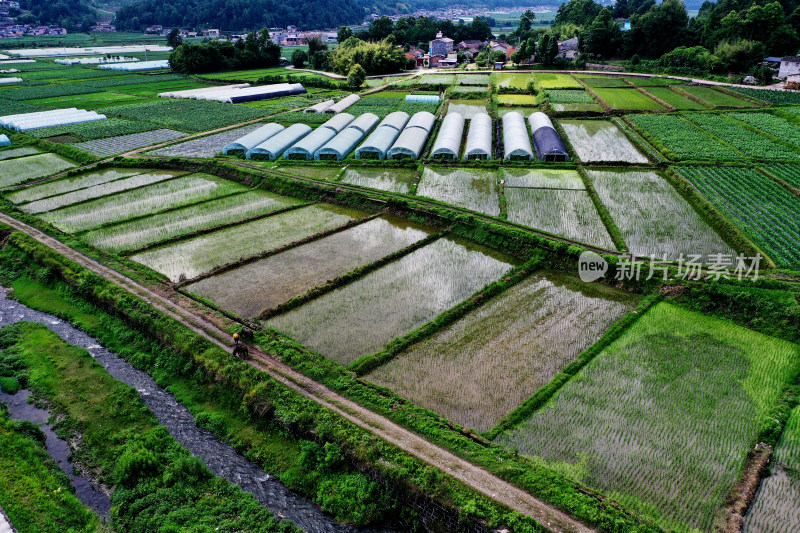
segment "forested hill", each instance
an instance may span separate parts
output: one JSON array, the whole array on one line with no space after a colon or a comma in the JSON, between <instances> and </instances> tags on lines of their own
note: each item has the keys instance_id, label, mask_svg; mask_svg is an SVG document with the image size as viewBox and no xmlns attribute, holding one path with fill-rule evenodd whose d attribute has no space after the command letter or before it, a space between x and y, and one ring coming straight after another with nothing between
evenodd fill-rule
<instances>
[{"instance_id":1,"label":"forested hill","mask_svg":"<svg viewBox=\"0 0 800 533\"><path fill-rule=\"evenodd\" d=\"M58 24L72 31L78 31L86 29L97 20L97 13L90 7L90 3L86 0L20 0L21 11L25 14L19 22L31 24Z\"/></svg>"},{"instance_id":2,"label":"forested hill","mask_svg":"<svg viewBox=\"0 0 800 533\"><path fill-rule=\"evenodd\" d=\"M168 27L195 27L200 25L218 28L224 31L255 30L266 27L294 25L302 29L335 28L344 24L357 24L363 20L365 12L356 0L147 0L123 7L117 14L116 21L118 28L126 30L138 30L153 24L159 24Z\"/></svg>"}]
</instances>

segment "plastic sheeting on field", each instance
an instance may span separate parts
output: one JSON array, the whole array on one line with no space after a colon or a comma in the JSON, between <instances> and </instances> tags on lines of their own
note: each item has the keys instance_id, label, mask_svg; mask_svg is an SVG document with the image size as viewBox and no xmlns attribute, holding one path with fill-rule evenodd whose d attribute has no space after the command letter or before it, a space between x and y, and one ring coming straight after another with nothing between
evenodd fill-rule
<instances>
[{"instance_id":1,"label":"plastic sheeting on field","mask_svg":"<svg viewBox=\"0 0 800 533\"><path fill-rule=\"evenodd\" d=\"M569 161L569 156L566 148L548 116L544 113L540 112L535 112L529 116L528 120L530 124L533 137L533 142L538 160L545 161L564 162Z\"/></svg>"},{"instance_id":2,"label":"plastic sheeting on field","mask_svg":"<svg viewBox=\"0 0 800 533\"><path fill-rule=\"evenodd\" d=\"M355 157L359 159L385 159L388 151L400 134L400 131L389 125L380 125L356 151Z\"/></svg>"},{"instance_id":3,"label":"plastic sheeting on field","mask_svg":"<svg viewBox=\"0 0 800 533\"><path fill-rule=\"evenodd\" d=\"M140 62L139 58L114 56L115 57L87 57L77 58L79 57L58 59L53 62L63 65L77 65L96 64L136 62ZM34 62L34 59L29 61Z\"/></svg>"},{"instance_id":4,"label":"plastic sheeting on field","mask_svg":"<svg viewBox=\"0 0 800 533\"><path fill-rule=\"evenodd\" d=\"M372 130L380 120L378 116L372 113L367 112L361 115L348 125L347 129L351 128L355 128L361 130L365 134Z\"/></svg>"},{"instance_id":5,"label":"plastic sheeting on field","mask_svg":"<svg viewBox=\"0 0 800 533\"><path fill-rule=\"evenodd\" d=\"M155 61L144 61L110 64L102 64L98 66L98 69L107 70L132 71L154 70L159 69L169 69L170 67L168 60L157 60Z\"/></svg>"},{"instance_id":6,"label":"plastic sheeting on field","mask_svg":"<svg viewBox=\"0 0 800 533\"><path fill-rule=\"evenodd\" d=\"M399 132L403 129L409 120L410 116L406 113L401 111L397 111L391 113L384 118L379 125L379 127L383 126L387 126L391 127L395 129Z\"/></svg>"},{"instance_id":7,"label":"plastic sheeting on field","mask_svg":"<svg viewBox=\"0 0 800 533\"><path fill-rule=\"evenodd\" d=\"M424 95L410 94L405 96L405 101L409 102L430 103L439 103L441 98L437 95Z\"/></svg>"},{"instance_id":8,"label":"plastic sheeting on field","mask_svg":"<svg viewBox=\"0 0 800 533\"><path fill-rule=\"evenodd\" d=\"M101 120L105 120L106 116L93 111L88 111L74 108L10 115L0 117L0 126L17 131L24 131L46 127L66 125Z\"/></svg>"},{"instance_id":9,"label":"plastic sheeting on field","mask_svg":"<svg viewBox=\"0 0 800 533\"><path fill-rule=\"evenodd\" d=\"M309 160L314 158L315 154L320 148L337 135L337 132L333 129L321 126L312 132L304 137L299 141L285 151L283 155L285 159L304 159Z\"/></svg>"},{"instance_id":10,"label":"plastic sheeting on field","mask_svg":"<svg viewBox=\"0 0 800 533\"><path fill-rule=\"evenodd\" d=\"M281 156L285 150L296 143L312 131L310 126L303 124L294 124L258 145L249 151L245 156L249 159L265 159L274 160Z\"/></svg>"},{"instance_id":11,"label":"plastic sheeting on field","mask_svg":"<svg viewBox=\"0 0 800 533\"><path fill-rule=\"evenodd\" d=\"M340 132L347 127L353 122L354 116L348 113L339 113L320 126L333 130L335 134Z\"/></svg>"},{"instance_id":12,"label":"plastic sheeting on field","mask_svg":"<svg viewBox=\"0 0 800 533\"><path fill-rule=\"evenodd\" d=\"M158 93L158 98L180 98L195 99L198 95L220 93L233 89L238 88L250 87L250 83L245 83L241 84L237 84L202 88Z\"/></svg>"},{"instance_id":13,"label":"plastic sheeting on field","mask_svg":"<svg viewBox=\"0 0 800 533\"><path fill-rule=\"evenodd\" d=\"M517 159L533 159L534 157L529 135L523 116L518 112L514 111L506 114L502 117L503 129L504 159L508 160Z\"/></svg>"},{"instance_id":14,"label":"plastic sheeting on field","mask_svg":"<svg viewBox=\"0 0 800 533\"><path fill-rule=\"evenodd\" d=\"M11 77L7 78L0 78L0 84L8 84L19 83L23 82L23 79L18 77Z\"/></svg>"},{"instance_id":15,"label":"plastic sheeting on field","mask_svg":"<svg viewBox=\"0 0 800 533\"><path fill-rule=\"evenodd\" d=\"M492 119L487 113L477 113L470 121L464 155L464 160L485 160L492 159Z\"/></svg>"},{"instance_id":16,"label":"plastic sheeting on field","mask_svg":"<svg viewBox=\"0 0 800 533\"><path fill-rule=\"evenodd\" d=\"M386 154L389 159L406 158L418 159L421 155L428 137L435 123L435 116L431 113L423 111L415 114L409 121L404 129Z\"/></svg>"},{"instance_id":17,"label":"plastic sheeting on field","mask_svg":"<svg viewBox=\"0 0 800 533\"><path fill-rule=\"evenodd\" d=\"M241 103L279 97L306 93L305 88L300 84L288 84L284 83L253 87L248 84L240 84L169 92L159 93L158 97L183 98L218 101L225 103Z\"/></svg>"},{"instance_id":18,"label":"plastic sheeting on field","mask_svg":"<svg viewBox=\"0 0 800 533\"><path fill-rule=\"evenodd\" d=\"M11 141L7 135L1 133L0 138L0 146L8 146L12 144Z\"/></svg>"},{"instance_id":19,"label":"plastic sheeting on field","mask_svg":"<svg viewBox=\"0 0 800 533\"><path fill-rule=\"evenodd\" d=\"M432 151L431 157L435 159L458 159L460 152L465 123L464 117L460 114L456 113L451 113L446 116L442 123Z\"/></svg>"},{"instance_id":20,"label":"plastic sheeting on field","mask_svg":"<svg viewBox=\"0 0 800 533\"><path fill-rule=\"evenodd\" d=\"M224 147L222 151L224 155L231 153L245 155L251 150L273 136L283 131L285 127L281 125L273 123L269 123L245 135Z\"/></svg>"},{"instance_id":21,"label":"plastic sheeting on field","mask_svg":"<svg viewBox=\"0 0 800 533\"><path fill-rule=\"evenodd\" d=\"M120 55L128 53L151 52L168 52L173 50L169 46L146 44L148 45L133 45L101 47L70 47L72 48L60 47L4 50L6 52L13 55L24 57L48 57L74 55Z\"/></svg>"},{"instance_id":22,"label":"plastic sheeting on field","mask_svg":"<svg viewBox=\"0 0 800 533\"><path fill-rule=\"evenodd\" d=\"M317 160L342 160L349 154L364 137L365 133L358 128L348 127L329 141L323 146L317 150L313 157Z\"/></svg>"},{"instance_id":23,"label":"plastic sheeting on field","mask_svg":"<svg viewBox=\"0 0 800 533\"><path fill-rule=\"evenodd\" d=\"M418 127L424 129L429 134L435 124L436 118L431 112L423 111L414 114L406 125L406 128Z\"/></svg>"},{"instance_id":24,"label":"plastic sheeting on field","mask_svg":"<svg viewBox=\"0 0 800 533\"><path fill-rule=\"evenodd\" d=\"M309 113L321 113L325 111L333 105L334 105L334 100L327 100L316 104L305 109L304 112Z\"/></svg>"},{"instance_id":25,"label":"plastic sheeting on field","mask_svg":"<svg viewBox=\"0 0 800 533\"><path fill-rule=\"evenodd\" d=\"M344 98L339 101L324 111L326 113L339 113L343 111L349 107L357 102L361 98L355 94L351 94Z\"/></svg>"}]
</instances>

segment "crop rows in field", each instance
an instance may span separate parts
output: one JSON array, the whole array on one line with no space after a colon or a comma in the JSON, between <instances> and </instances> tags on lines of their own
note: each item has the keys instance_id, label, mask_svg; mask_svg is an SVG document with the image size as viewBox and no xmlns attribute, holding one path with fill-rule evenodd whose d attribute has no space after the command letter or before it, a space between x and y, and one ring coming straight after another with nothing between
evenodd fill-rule
<instances>
[{"instance_id":1,"label":"crop rows in field","mask_svg":"<svg viewBox=\"0 0 800 533\"><path fill-rule=\"evenodd\" d=\"M73 144L72 146L79 149L93 154L97 156L106 157L115 155L139 148L145 147L186 136L186 133L181 132L168 129L161 129L145 132L88 141L81 143Z\"/></svg>"},{"instance_id":2,"label":"crop rows in field","mask_svg":"<svg viewBox=\"0 0 800 533\"><path fill-rule=\"evenodd\" d=\"M393 168L382 169L354 168L348 168L341 180L344 183L392 192L403 194L408 194L411 190L416 180L416 170Z\"/></svg>"},{"instance_id":3,"label":"crop rows in field","mask_svg":"<svg viewBox=\"0 0 800 533\"><path fill-rule=\"evenodd\" d=\"M480 93L488 92L487 87L483 86L454 86L452 89L452 93L455 94Z\"/></svg>"},{"instance_id":4,"label":"crop rows in field","mask_svg":"<svg viewBox=\"0 0 800 533\"><path fill-rule=\"evenodd\" d=\"M711 529L714 519L736 481L755 438L790 377L798 352L797 346L723 321L662 303L651 309L599 354L531 418L497 438L500 443L547 464L576 481L606 493L624 505L651 516L670 530Z\"/></svg>"},{"instance_id":5,"label":"crop rows in field","mask_svg":"<svg viewBox=\"0 0 800 533\"><path fill-rule=\"evenodd\" d=\"M456 84L459 85L486 86L488 86L490 82L490 75L486 74L459 74L456 79Z\"/></svg>"},{"instance_id":6,"label":"crop rows in field","mask_svg":"<svg viewBox=\"0 0 800 533\"><path fill-rule=\"evenodd\" d=\"M456 77L453 75L429 74L425 74L418 78L417 79L419 84L428 85L450 85L454 82Z\"/></svg>"},{"instance_id":7,"label":"crop rows in field","mask_svg":"<svg viewBox=\"0 0 800 533\"><path fill-rule=\"evenodd\" d=\"M690 123L676 116L670 115L658 115L639 114L626 116L633 124L658 142L670 153L665 154L676 160L704 159L719 160L737 160L744 159L743 155L718 141Z\"/></svg>"},{"instance_id":8,"label":"crop rows in field","mask_svg":"<svg viewBox=\"0 0 800 533\"><path fill-rule=\"evenodd\" d=\"M91 93L33 100L28 102L48 108L65 108L74 107L82 109L91 110L113 106L122 105L128 105L145 101L143 97L109 91Z\"/></svg>"},{"instance_id":9,"label":"crop rows in field","mask_svg":"<svg viewBox=\"0 0 800 533\"><path fill-rule=\"evenodd\" d=\"M584 162L611 161L617 161L633 163L647 163L648 161L630 141L622 131L613 123L607 120L560 120L559 122L579 159Z\"/></svg>"},{"instance_id":10,"label":"crop rows in field","mask_svg":"<svg viewBox=\"0 0 800 533\"><path fill-rule=\"evenodd\" d=\"M636 86L645 87L661 86L665 86L683 83L685 82L680 81L662 77L648 77L644 78L632 77L626 77L626 80Z\"/></svg>"},{"instance_id":11,"label":"crop rows in field","mask_svg":"<svg viewBox=\"0 0 800 533\"><path fill-rule=\"evenodd\" d=\"M309 166L290 164L286 164L285 166L279 167L281 171L291 173L297 175L310 177L320 179L331 180L337 177L341 170L342 169L337 167L317 166ZM283 163L288 163L285 159Z\"/></svg>"},{"instance_id":12,"label":"crop rows in field","mask_svg":"<svg viewBox=\"0 0 800 533\"><path fill-rule=\"evenodd\" d=\"M594 88L596 95L612 108L624 110L664 110L663 106L651 98L644 94L634 88Z\"/></svg>"},{"instance_id":13,"label":"crop rows in field","mask_svg":"<svg viewBox=\"0 0 800 533\"><path fill-rule=\"evenodd\" d=\"M689 85L681 86L681 90L684 91L714 107L757 107L758 105L751 102L708 87Z\"/></svg>"},{"instance_id":14,"label":"crop rows in field","mask_svg":"<svg viewBox=\"0 0 800 533\"><path fill-rule=\"evenodd\" d=\"M426 111L431 113L436 114L440 104L438 103L421 102L417 102L403 101L396 110L402 111L412 115L418 112Z\"/></svg>"},{"instance_id":15,"label":"crop rows in field","mask_svg":"<svg viewBox=\"0 0 800 533\"><path fill-rule=\"evenodd\" d=\"M23 147L21 148L16 148L8 149L0 151L0 160L3 160L15 158L32 155L40 153L39 149L32 147Z\"/></svg>"},{"instance_id":16,"label":"crop rows in field","mask_svg":"<svg viewBox=\"0 0 800 533\"><path fill-rule=\"evenodd\" d=\"M552 89L547 92L547 96L552 103L592 103L595 101L590 94L582 90L564 90Z\"/></svg>"},{"instance_id":17,"label":"crop rows in field","mask_svg":"<svg viewBox=\"0 0 800 533\"><path fill-rule=\"evenodd\" d=\"M800 104L800 92L792 91L765 90L737 87L730 87L729 89L735 92L773 105L792 104Z\"/></svg>"},{"instance_id":18,"label":"crop rows in field","mask_svg":"<svg viewBox=\"0 0 800 533\"><path fill-rule=\"evenodd\" d=\"M686 96L675 91L669 87L654 86L652 87L646 87L646 91L653 96L678 110L702 110L707 108L704 105L691 99Z\"/></svg>"},{"instance_id":19,"label":"crop rows in field","mask_svg":"<svg viewBox=\"0 0 800 533\"><path fill-rule=\"evenodd\" d=\"M28 131L26 134L39 138L43 138L69 134L88 140L92 140L121 135L136 133L151 130L157 128L157 125L146 122L136 122L128 120L118 119L109 119L84 123L61 126L56 126Z\"/></svg>"},{"instance_id":20,"label":"crop rows in field","mask_svg":"<svg viewBox=\"0 0 800 533\"><path fill-rule=\"evenodd\" d=\"M130 85L144 83L152 83L156 81L168 81L184 79L180 74L162 74L157 77L153 76L125 75L110 76L104 79L97 79L85 82L65 83L56 83L48 85L29 86L10 89L2 91L2 98L16 100L31 100L73 95L94 93L109 87Z\"/></svg>"},{"instance_id":21,"label":"crop rows in field","mask_svg":"<svg viewBox=\"0 0 800 533\"><path fill-rule=\"evenodd\" d=\"M119 179L149 171L141 169L117 169L111 168L87 173L76 176L54 180L49 180L39 184L33 185L8 193L6 197L15 204L37 201L46 198L61 195L82 189L89 188Z\"/></svg>"},{"instance_id":22,"label":"crop rows in field","mask_svg":"<svg viewBox=\"0 0 800 533\"><path fill-rule=\"evenodd\" d=\"M769 140L765 137L748 129L724 116L713 114L687 114L683 116L707 132L723 140L748 156L756 159L769 160L800 159L800 152L795 151Z\"/></svg>"},{"instance_id":23,"label":"crop rows in field","mask_svg":"<svg viewBox=\"0 0 800 533\"><path fill-rule=\"evenodd\" d=\"M727 113L728 116L748 124L794 145L800 146L800 126L792 123L780 117L767 113Z\"/></svg>"},{"instance_id":24,"label":"crop rows in field","mask_svg":"<svg viewBox=\"0 0 800 533\"><path fill-rule=\"evenodd\" d=\"M754 170L739 168L679 167L679 172L685 177L705 196L733 221L767 254L781 267L800 270L800 198L773 181Z\"/></svg>"},{"instance_id":25,"label":"crop rows in field","mask_svg":"<svg viewBox=\"0 0 800 533\"><path fill-rule=\"evenodd\" d=\"M0 161L0 188L25 182L26 181L51 175L75 167L73 163L67 159L54 154L45 153Z\"/></svg>"},{"instance_id":26,"label":"crop rows in field","mask_svg":"<svg viewBox=\"0 0 800 533\"><path fill-rule=\"evenodd\" d=\"M577 78L590 87L599 88L607 87L605 88L620 87L630 87L630 85L626 83L624 79L618 77L600 76L580 76Z\"/></svg>"},{"instance_id":27,"label":"crop rows in field","mask_svg":"<svg viewBox=\"0 0 800 533\"><path fill-rule=\"evenodd\" d=\"M218 153L228 144L249 133L262 126L262 124L253 124L247 126L215 134L160 148L149 153L155 155L167 156L190 157L212 158Z\"/></svg>"},{"instance_id":28,"label":"crop rows in field","mask_svg":"<svg viewBox=\"0 0 800 533\"><path fill-rule=\"evenodd\" d=\"M226 104L218 102L183 99L160 99L152 102L122 106L118 106L97 111L110 117L114 116L131 120L152 122L163 126L167 128L188 131L205 131L236 123L255 119L270 113L261 109L237 105Z\"/></svg>"},{"instance_id":29,"label":"crop rows in field","mask_svg":"<svg viewBox=\"0 0 800 533\"><path fill-rule=\"evenodd\" d=\"M371 263L408 246L428 236L432 230L423 226L393 217L380 217L348 229L243 266L216 276L209 277L187 286L187 290L212 300L223 308L243 317L257 317L262 311L273 308L294 297L302 295L312 288L323 285L328 281L359 267Z\"/></svg>"},{"instance_id":30,"label":"crop rows in field","mask_svg":"<svg viewBox=\"0 0 800 533\"><path fill-rule=\"evenodd\" d=\"M582 286L576 277L554 272L540 272L528 278L436 334L416 345L365 377L369 380L391 388L400 395L461 425L483 432L492 428L506 415L548 382L580 353L594 342L619 318L634 307L635 298L620 291L598 285Z\"/></svg>"},{"instance_id":31,"label":"crop rows in field","mask_svg":"<svg viewBox=\"0 0 800 533\"><path fill-rule=\"evenodd\" d=\"M316 204L217 231L185 241L136 254L130 258L165 275L174 282L190 279L219 267L287 245L312 235L341 226L365 214L356 211L320 204Z\"/></svg>"},{"instance_id":32,"label":"crop rows in field","mask_svg":"<svg viewBox=\"0 0 800 533\"><path fill-rule=\"evenodd\" d=\"M772 174L796 189L800 191L800 166L788 164L774 164L764 168Z\"/></svg>"},{"instance_id":33,"label":"crop rows in field","mask_svg":"<svg viewBox=\"0 0 800 533\"><path fill-rule=\"evenodd\" d=\"M473 169L449 169L426 166L421 177L417 191L417 195L432 198L456 206L495 216L500 214L497 180L495 171L488 171Z\"/></svg>"},{"instance_id":34,"label":"crop rows in field","mask_svg":"<svg viewBox=\"0 0 800 533\"><path fill-rule=\"evenodd\" d=\"M355 282L337 289L282 315L269 319L265 324L283 331L301 343L344 365L350 364L359 357L378 350L391 340L425 323L501 276L512 267L512 259L459 239L444 237L369 274Z\"/></svg>"},{"instance_id":35,"label":"crop rows in field","mask_svg":"<svg viewBox=\"0 0 800 533\"><path fill-rule=\"evenodd\" d=\"M47 110L44 107L19 101L0 99L0 116L37 112ZM2 96L1 92L0 96Z\"/></svg>"},{"instance_id":36,"label":"crop rows in field","mask_svg":"<svg viewBox=\"0 0 800 533\"><path fill-rule=\"evenodd\" d=\"M373 113L380 117L384 117L395 110L399 104L405 100L400 96L380 97L366 96L359 100L352 106L344 111L357 116L365 112ZM329 118L331 115L322 114Z\"/></svg>"}]
</instances>

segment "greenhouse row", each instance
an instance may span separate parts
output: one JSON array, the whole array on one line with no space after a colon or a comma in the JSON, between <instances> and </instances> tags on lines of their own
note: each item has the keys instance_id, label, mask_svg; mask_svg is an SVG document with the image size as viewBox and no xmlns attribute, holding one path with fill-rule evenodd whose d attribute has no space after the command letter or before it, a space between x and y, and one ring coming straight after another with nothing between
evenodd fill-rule
<instances>
[{"instance_id":1,"label":"greenhouse row","mask_svg":"<svg viewBox=\"0 0 800 533\"><path fill-rule=\"evenodd\" d=\"M334 105L334 100L330 99L332 100L327 100L316 104L304 110L305 113L320 113L324 112L332 106Z\"/></svg>"},{"instance_id":2,"label":"greenhouse row","mask_svg":"<svg viewBox=\"0 0 800 533\"><path fill-rule=\"evenodd\" d=\"M556 131L550 119L545 113L539 112L535 112L530 115L528 119L533 138L535 148L538 159L542 161L563 162L569 161L568 153L560 137Z\"/></svg>"},{"instance_id":3,"label":"greenhouse row","mask_svg":"<svg viewBox=\"0 0 800 533\"><path fill-rule=\"evenodd\" d=\"M114 56L116 57L83 57L79 58L77 57L60 59L54 60L55 63L63 65L80 65L95 64L137 62L141 61L138 58ZM35 62L35 60L26 60L28 61Z\"/></svg>"},{"instance_id":4,"label":"greenhouse row","mask_svg":"<svg viewBox=\"0 0 800 533\"><path fill-rule=\"evenodd\" d=\"M325 113L340 113L354 104L361 98L355 94L351 94L346 97L340 100L336 103L332 105L324 110Z\"/></svg>"},{"instance_id":5,"label":"greenhouse row","mask_svg":"<svg viewBox=\"0 0 800 533\"><path fill-rule=\"evenodd\" d=\"M7 78L0 78L0 84L8 84L19 83L23 82L23 79L18 77L11 77Z\"/></svg>"},{"instance_id":6,"label":"greenhouse row","mask_svg":"<svg viewBox=\"0 0 800 533\"><path fill-rule=\"evenodd\" d=\"M450 113L444 118L431 154L432 159L455 160L459 158L466 121L460 113ZM478 113L469 122L466 146L463 158L465 160L486 160L492 158L492 121L489 115L485 113Z\"/></svg>"},{"instance_id":7,"label":"greenhouse row","mask_svg":"<svg viewBox=\"0 0 800 533\"><path fill-rule=\"evenodd\" d=\"M24 131L46 127L57 126L81 123L101 120L105 120L106 116L93 111L82 110L75 108L70 108L39 112L11 115L0 117L0 126L18 131Z\"/></svg>"},{"instance_id":8,"label":"greenhouse row","mask_svg":"<svg viewBox=\"0 0 800 533\"><path fill-rule=\"evenodd\" d=\"M161 69L170 69L169 60L157 60L155 61L145 61L121 63L115 63L99 64L98 69L121 71L128 71L126 72Z\"/></svg>"},{"instance_id":9,"label":"greenhouse row","mask_svg":"<svg viewBox=\"0 0 800 533\"><path fill-rule=\"evenodd\" d=\"M388 151L392 146L409 120L409 116L406 112L396 111L386 116L381 122L378 127L355 152L355 157L361 159L385 159Z\"/></svg>"},{"instance_id":10,"label":"greenhouse row","mask_svg":"<svg viewBox=\"0 0 800 533\"><path fill-rule=\"evenodd\" d=\"M22 57L46 57L84 55L118 55L127 53L154 52L169 52L173 50L170 46L155 45L149 44L147 45L134 45L120 46L98 47L63 47L2 50L6 53Z\"/></svg>"},{"instance_id":11,"label":"greenhouse row","mask_svg":"<svg viewBox=\"0 0 800 533\"><path fill-rule=\"evenodd\" d=\"M422 154L426 142L435 124L436 118L431 112L423 111L413 115L397 139L387 153L387 159L399 159L403 158L418 159Z\"/></svg>"},{"instance_id":12,"label":"greenhouse row","mask_svg":"<svg viewBox=\"0 0 800 533\"><path fill-rule=\"evenodd\" d=\"M157 97L186 98L200 100L211 100L226 103L242 103L307 93L305 89L300 83L293 84L281 83L254 87L247 84L241 84L207 88L159 93Z\"/></svg>"}]
</instances>

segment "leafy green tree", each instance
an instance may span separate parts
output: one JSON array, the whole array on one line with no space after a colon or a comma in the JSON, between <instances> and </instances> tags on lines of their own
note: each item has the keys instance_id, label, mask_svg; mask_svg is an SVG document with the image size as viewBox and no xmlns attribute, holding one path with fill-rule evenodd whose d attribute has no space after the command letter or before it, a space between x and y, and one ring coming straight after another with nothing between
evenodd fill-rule
<instances>
[{"instance_id":1,"label":"leafy green tree","mask_svg":"<svg viewBox=\"0 0 800 533\"><path fill-rule=\"evenodd\" d=\"M529 38L520 43L519 47L511 56L511 60L515 63L520 64L530 60L535 55L536 47L536 42L533 38Z\"/></svg>"},{"instance_id":2,"label":"leafy green tree","mask_svg":"<svg viewBox=\"0 0 800 533\"><path fill-rule=\"evenodd\" d=\"M353 31L349 27L345 26L340 26L337 32L337 43L341 43L348 39L348 38L353 36Z\"/></svg>"},{"instance_id":3,"label":"leafy green tree","mask_svg":"<svg viewBox=\"0 0 800 533\"><path fill-rule=\"evenodd\" d=\"M365 81L366 77L366 72L360 64L356 64L351 67L347 77L347 86L353 90L356 90L362 87Z\"/></svg>"},{"instance_id":4,"label":"leafy green tree","mask_svg":"<svg viewBox=\"0 0 800 533\"><path fill-rule=\"evenodd\" d=\"M602 9L602 5L592 0L569 0L568 2L561 5L558 10L555 18L554 25L557 26L564 24L574 24L579 26L583 26L591 23L596 17Z\"/></svg>"},{"instance_id":5,"label":"leafy green tree","mask_svg":"<svg viewBox=\"0 0 800 533\"><path fill-rule=\"evenodd\" d=\"M297 49L293 52L291 58L292 65L296 68L303 68L308 60L308 55L306 51Z\"/></svg>"},{"instance_id":6,"label":"leafy green tree","mask_svg":"<svg viewBox=\"0 0 800 533\"><path fill-rule=\"evenodd\" d=\"M580 34L581 52L603 58L610 58L614 56L619 49L622 39L622 33L619 27L614 21L612 10L607 7L600 12L591 25L590 25Z\"/></svg>"},{"instance_id":7,"label":"leafy green tree","mask_svg":"<svg viewBox=\"0 0 800 533\"><path fill-rule=\"evenodd\" d=\"M384 74L398 72L404 68L407 62L405 54L401 48L386 41L382 41L377 43L367 42L351 37L341 44L329 54L330 67L336 72L343 75L349 75L351 68L358 63L369 75Z\"/></svg>"},{"instance_id":8,"label":"leafy green tree","mask_svg":"<svg viewBox=\"0 0 800 533\"><path fill-rule=\"evenodd\" d=\"M167 45L173 48L176 48L182 44L182 39L180 35L180 32L178 28L173 28L167 36Z\"/></svg>"}]
</instances>

